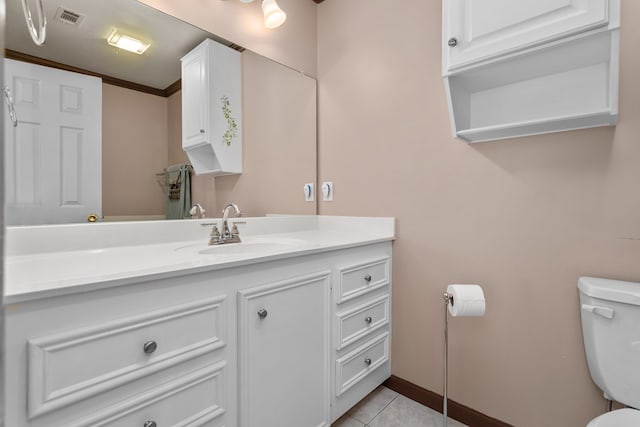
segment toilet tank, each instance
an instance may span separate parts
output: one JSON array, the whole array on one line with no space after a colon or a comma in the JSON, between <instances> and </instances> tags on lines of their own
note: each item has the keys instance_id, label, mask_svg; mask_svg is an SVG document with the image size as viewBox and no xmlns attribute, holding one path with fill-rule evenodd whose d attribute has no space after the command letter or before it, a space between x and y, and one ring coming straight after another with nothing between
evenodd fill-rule
<instances>
[{"instance_id":1,"label":"toilet tank","mask_svg":"<svg viewBox=\"0 0 640 427\"><path fill-rule=\"evenodd\" d=\"M592 379L604 393L606 397L635 408L640 408L640 283L620 281L589 277L581 277L578 282L580 298L583 338L587 361Z\"/></svg>"}]
</instances>

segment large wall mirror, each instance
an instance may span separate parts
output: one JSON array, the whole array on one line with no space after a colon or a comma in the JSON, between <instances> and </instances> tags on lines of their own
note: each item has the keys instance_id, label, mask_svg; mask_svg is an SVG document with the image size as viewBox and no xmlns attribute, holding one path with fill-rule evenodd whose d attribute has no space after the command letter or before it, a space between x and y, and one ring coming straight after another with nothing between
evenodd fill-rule
<instances>
[{"instance_id":1,"label":"large wall mirror","mask_svg":"<svg viewBox=\"0 0 640 427\"><path fill-rule=\"evenodd\" d=\"M202 204L210 217L217 217L226 203L234 201L251 217L271 213L316 214L316 203L304 201L304 184L316 182L316 81L308 76L224 40L134 0L43 0L48 25L46 43L41 48L33 44L28 33L19 0L7 2L5 71L10 63L55 69L60 73L79 72L101 77L98 95L88 90L82 96L100 97L101 112L96 120L102 144L97 156L87 161L87 137L68 124L61 128L43 124L43 118L55 116L60 109L87 110L79 93L60 89L53 94L41 89L25 70L17 77L5 72L4 86L10 88L17 115L17 127L12 128L5 108L5 187L8 225L30 225L84 221L91 212L82 205L87 197L99 197L101 208L98 217L105 220L135 220L164 219L165 195L163 171L171 165L188 162L181 148L181 123L180 58L208 37L242 51L243 123L243 174L218 177L192 176L192 202ZM151 45L143 55L123 51L108 45L106 39L114 27ZM84 194L78 169L100 181L100 195ZM77 213L72 221L61 217L54 210L61 206Z\"/></svg>"}]
</instances>

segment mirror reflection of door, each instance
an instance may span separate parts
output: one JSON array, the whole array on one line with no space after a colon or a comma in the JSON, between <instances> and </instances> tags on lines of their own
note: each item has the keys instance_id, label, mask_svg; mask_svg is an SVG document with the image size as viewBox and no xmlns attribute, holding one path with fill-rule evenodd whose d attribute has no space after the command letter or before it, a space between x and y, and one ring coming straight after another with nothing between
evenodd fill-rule
<instances>
[{"instance_id":1,"label":"mirror reflection of door","mask_svg":"<svg viewBox=\"0 0 640 427\"><path fill-rule=\"evenodd\" d=\"M68 223L86 221L90 214L101 215L101 152L102 84L99 78L27 63L5 59L5 85L12 93L18 123L16 127L5 125L5 136L6 224L11 225L24 225Z\"/></svg>"}]
</instances>

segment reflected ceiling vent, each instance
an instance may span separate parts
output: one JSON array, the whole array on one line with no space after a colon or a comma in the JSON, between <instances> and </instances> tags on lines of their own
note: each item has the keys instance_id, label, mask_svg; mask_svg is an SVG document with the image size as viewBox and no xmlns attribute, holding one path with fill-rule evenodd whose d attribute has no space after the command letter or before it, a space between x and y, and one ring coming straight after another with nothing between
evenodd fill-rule
<instances>
[{"instance_id":1,"label":"reflected ceiling vent","mask_svg":"<svg viewBox=\"0 0 640 427\"><path fill-rule=\"evenodd\" d=\"M246 50L245 48L241 46L234 43L227 43L228 47L237 51L242 52Z\"/></svg>"},{"instance_id":2,"label":"reflected ceiling vent","mask_svg":"<svg viewBox=\"0 0 640 427\"><path fill-rule=\"evenodd\" d=\"M79 26L83 22L85 15L75 12L67 8L59 7L56 12L55 16L55 20L63 23L69 25Z\"/></svg>"}]
</instances>

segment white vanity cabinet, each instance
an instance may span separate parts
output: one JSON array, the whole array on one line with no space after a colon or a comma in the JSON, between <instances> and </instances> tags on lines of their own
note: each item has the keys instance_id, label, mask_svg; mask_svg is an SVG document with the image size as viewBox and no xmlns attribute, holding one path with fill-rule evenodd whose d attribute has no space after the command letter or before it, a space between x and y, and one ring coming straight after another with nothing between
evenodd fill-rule
<instances>
[{"instance_id":1,"label":"white vanity cabinet","mask_svg":"<svg viewBox=\"0 0 640 427\"><path fill-rule=\"evenodd\" d=\"M500 0L449 0L444 2L444 35L446 43L444 67L446 71L503 54L606 25L609 17L608 0L546 0L524 1Z\"/></svg>"},{"instance_id":2,"label":"white vanity cabinet","mask_svg":"<svg viewBox=\"0 0 640 427\"><path fill-rule=\"evenodd\" d=\"M207 39L182 58L182 146L190 161L196 174L209 174L218 175L242 173L242 118L241 53L212 40Z\"/></svg>"},{"instance_id":3,"label":"white vanity cabinet","mask_svg":"<svg viewBox=\"0 0 640 427\"><path fill-rule=\"evenodd\" d=\"M361 246L189 273L141 277L115 286L93 285L70 294L12 303L6 306L6 409L6 424L12 427L137 427L195 426L218 427L326 427L390 376L389 352L390 338L390 271L391 241Z\"/></svg>"},{"instance_id":4,"label":"white vanity cabinet","mask_svg":"<svg viewBox=\"0 0 640 427\"><path fill-rule=\"evenodd\" d=\"M442 68L448 100L453 135L468 142L477 142L600 126L616 125L618 111L618 99L620 0L443 0Z\"/></svg>"}]
</instances>

